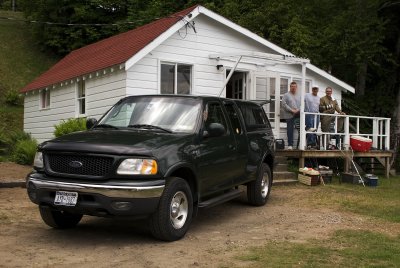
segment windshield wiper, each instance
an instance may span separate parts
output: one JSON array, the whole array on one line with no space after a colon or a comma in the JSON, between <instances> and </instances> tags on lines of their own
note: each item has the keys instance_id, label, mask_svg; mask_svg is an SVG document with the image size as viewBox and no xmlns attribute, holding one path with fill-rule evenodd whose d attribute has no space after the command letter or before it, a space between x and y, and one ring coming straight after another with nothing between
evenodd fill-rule
<instances>
[{"instance_id":1,"label":"windshield wiper","mask_svg":"<svg viewBox=\"0 0 400 268\"><path fill-rule=\"evenodd\" d=\"M116 129L118 130L119 128L109 124L101 124L97 125L93 128L105 128Z\"/></svg>"},{"instance_id":2,"label":"windshield wiper","mask_svg":"<svg viewBox=\"0 0 400 268\"><path fill-rule=\"evenodd\" d=\"M173 133L172 131L158 126L146 124L132 124L134 125L129 125L126 127L133 128L139 128L156 129L161 130L165 132L172 133Z\"/></svg>"}]
</instances>

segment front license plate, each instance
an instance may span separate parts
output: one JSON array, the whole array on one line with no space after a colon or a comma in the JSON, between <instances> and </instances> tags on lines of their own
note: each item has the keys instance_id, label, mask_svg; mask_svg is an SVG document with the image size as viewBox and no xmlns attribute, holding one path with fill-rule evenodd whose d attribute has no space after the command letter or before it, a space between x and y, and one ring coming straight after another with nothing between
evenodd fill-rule
<instances>
[{"instance_id":1,"label":"front license plate","mask_svg":"<svg viewBox=\"0 0 400 268\"><path fill-rule=\"evenodd\" d=\"M56 192L54 203L56 205L71 206L75 206L77 202L78 197L78 193L76 192L57 191Z\"/></svg>"}]
</instances>

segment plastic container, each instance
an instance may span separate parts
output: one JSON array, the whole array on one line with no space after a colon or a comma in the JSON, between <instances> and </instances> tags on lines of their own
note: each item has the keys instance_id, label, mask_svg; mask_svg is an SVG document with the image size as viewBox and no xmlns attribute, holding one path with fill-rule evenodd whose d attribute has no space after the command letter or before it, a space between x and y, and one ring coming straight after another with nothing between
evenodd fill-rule
<instances>
[{"instance_id":1,"label":"plastic container","mask_svg":"<svg viewBox=\"0 0 400 268\"><path fill-rule=\"evenodd\" d=\"M364 178L366 185L373 187L379 186L378 185L378 177L372 174L366 174L364 177Z\"/></svg>"},{"instance_id":2,"label":"plastic container","mask_svg":"<svg viewBox=\"0 0 400 268\"><path fill-rule=\"evenodd\" d=\"M359 152L365 152L369 151L372 145L372 140L368 138L366 138L359 136L354 136L350 137L350 145L353 150Z\"/></svg>"}]
</instances>

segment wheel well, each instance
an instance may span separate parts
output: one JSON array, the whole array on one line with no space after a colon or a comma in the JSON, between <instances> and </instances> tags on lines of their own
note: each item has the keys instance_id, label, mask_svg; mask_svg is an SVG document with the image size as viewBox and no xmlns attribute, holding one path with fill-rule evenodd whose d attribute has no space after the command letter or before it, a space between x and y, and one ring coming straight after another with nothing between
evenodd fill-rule
<instances>
[{"instance_id":1,"label":"wheel well","mask_svg":"<svg viewBox=\"0 0 400 268\"><path fill-rule=\"evenodd\" d=\"M274 159L272 155L267 155L264 159L264 161L263 162L267 164L270 167L272 179L273 179L273 171L274 163Z\"/></svg>"},{"instance_id":2,"label":"wheel well","mask_svg":"<svg viewBox=\"0 0 400 268\"><path fill-rule=\"evenodd\" d=\"M197 187L196 178L192 170L189 168L182 167L174 171L169 175L172 177L178 177L184 179L188 183L192 193L193 201L196 202L197 202L198 197L197 194Z\"/></svg>"}]
</instances>

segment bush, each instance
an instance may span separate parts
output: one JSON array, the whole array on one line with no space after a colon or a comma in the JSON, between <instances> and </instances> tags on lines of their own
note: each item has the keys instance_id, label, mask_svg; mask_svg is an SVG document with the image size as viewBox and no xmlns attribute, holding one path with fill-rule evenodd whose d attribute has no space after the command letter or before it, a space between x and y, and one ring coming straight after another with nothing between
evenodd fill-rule
<instances>
[{"instance_id":1,"label":"bush","mask_svg":"<svg viewBox=\"0 0 400 268\"><path fill-rule=\"evenodd\" d=\"M54 126L55 128L54 135L55 137L59 137L74 132L86 130L86 119L84 118L71 118L67 120L63 120L60 124Z\"/></svg>"},{"instance_id":2,"label":"bush","mask_svg":"<svg viewBox=\"0 0 400 268\"><path fill-rule=\"evenodd\" d=\"M32 165L34 160L35 155L37 148L37 141L34 139L31 139L27 140L20 140L16 143L12 156L12 160L17 163L19 164L28 165Z\"/></svg>"},{"instance_id":3,"label":"bush","mask_svg":"<svg viewBox=\"0 0 400 268\"><path fill-rule=\"evenodd\" d=\"M16 145L19 141L26 140L32 140L31 135L21 130L15 131L7 132L3 129L0 129L0 155L6 156L11 154L14 150Z\"/></svg>"},{"instance_id":4,"label":"bush","mask_svg":"<svg viewBox=\"0 0 400 268\"><path fill-rule=\"evenodd\" d=\"M6 92L5 97L5 102L6 104L16 106L21 104L21 100L22 100L21 96L20 96L18 91L14 90L10 90Z\"/></svg>"}]
</instances>

